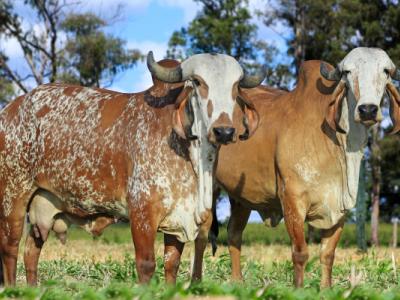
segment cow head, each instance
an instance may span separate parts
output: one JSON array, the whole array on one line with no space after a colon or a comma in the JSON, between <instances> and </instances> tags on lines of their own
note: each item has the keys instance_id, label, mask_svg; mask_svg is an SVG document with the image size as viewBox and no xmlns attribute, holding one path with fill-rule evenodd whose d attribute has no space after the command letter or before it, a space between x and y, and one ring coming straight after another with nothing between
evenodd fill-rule
<instances>
[{"instance_id":1,"label":"cow head","mask_svg":"<svg viewBox=\"0 0 400 300\"><path fill-rule=\"evenodd\" d=\"M399 106L400 100L399 93L392 83L392 79L400 80L400 72L396 67L385 51L377 48L366 48L360 47L352 50L338 65L335 70L329 70L325 63L321 63L320 73L326 79L338 82L333 94L333 98L326 119L329 125L334 129L340 132L346 132L339 123L340 119L343 97L347 97L348 107L353 109L349 110L353 115L355 122L360 123L368 127L382 120L381 103L386 90L391 98L391 114L395 132L400 131L400 111Z\"/></svg>"},{"instance_id":2,"label":"cow head","mask_svg":"<svg viewBox=\"0 0 400 300\"><path fill-rule=\"evenodd\" d=\"M159 80L170 83L185 82L183 90L177 99L173 120L174 129L179 136L188 139L197 139L199 132L193 134L191 129L194 122L200 122L208 141L215 145L226 144L236 141L237 131L233 125L233 114L235 105L239 104L244 114L243 123L246 129L244 133L239 135L239 139L246 139L252 135L258 126L258 115L251 102L247 100L241 95L240 87L249 88L258 86L264 78L264 72L251 76L246 73L235 59L227 55L217 54L199 54L192 56L174 68L165 67L155 62L152 52L148 53L147 60L148 68L154 77Z\"/></svg>"}]
</instances>

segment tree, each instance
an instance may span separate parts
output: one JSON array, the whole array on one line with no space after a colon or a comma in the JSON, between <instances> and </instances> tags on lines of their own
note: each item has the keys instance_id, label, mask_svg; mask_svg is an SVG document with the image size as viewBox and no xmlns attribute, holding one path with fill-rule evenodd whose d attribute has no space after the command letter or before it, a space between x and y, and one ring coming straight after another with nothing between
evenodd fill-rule
<instances>
[{"instance_id":1,"label":"tree","mask_svg":"<svg viewBox=\"0 0 400 300\"><path fill-rule=\"evenodd\" d=\"M248 8L248 0L193 0L202 4L202 9L195 18L191 21L187 27L174 32L169 41L169 48L167 52L167 58L184 58L193 54L208 52L224 53L232 56L250 68L259 68L262 64L271 66L273 63L273 58L276 53L276 49L257 39L257 26L250 21L252 17ZM267 70L271 73L266 77L270 79L270 84L282 86L287 85L289 79L282 75L287 74L289 72L281 65L276 71L270 71L276 69L268 66Z\"/></svg>"},{"instance_id":2,"label":"tree","mask_svg":"<svg viewBox=\"0 0 400 300\"><path fill-rule=\"evenodd\" d=\"M57 48L58 34L58 29L62 15L63 8L67 6L66 1L52 0L26 0L25 3L31 7L36 13L38 21L43 25L44 30L39 32L34 31L33 26L27 30L23 28L21 18L14 12L12 2L8 0L5 0L0 7L0 32L4 38L15 38L22 49L25 61L30 71L28 74L22 75L10 66L4 53L0 53L0 64L8 79L17 85L20 90L26 93L30 88L28 80L33 78L37 85L43 84L47 77L49 82L54 82L57 77L58 56L59 52Z\"/></svg>"},{"instance_id":3,"label":"tree","mask_svg":"<svg viewBox=\"0 0 400 300\"><path fill-rule=\"evenodd\" d=\"M4 52L0 52L0 71L4 76L6 82L12 83L21 92L26 93L33 87L48 82L61 81L65 80L69 82L73 81L84 85L97 86L103 83L109 84L120 71L133 65L139 57L138 51L125 49L124 41L102 32L107 23L100 18L89 14L70 14L68 10L69 5L76 5L80 3L64 0L25 0L24 4L36 14L35 27L22 25L22 16L14 10L13 2L9 0L1 0L0 5L0 36L1 40L15 39L22 50L25 61L29 71L23 72L11 64ZM67 43L62 38L66 33L68 37Z\"/></svg>"},{"instance_id":4,"label":"tree","mask_svg":"<svg viewBox=\"0 0 400 300\"><path fill-rule=\"evenodd\" d=\"M124 47L125 42L118 38L108 35L100 30L106 25L105 21L92 14L88 13L79 15L73 14L69 15L63 22L61 27L68 35L65 51L65 55L63 63L64 72L61 77L63 81L75 83L86 86L100 86L101 79L105 86L112 83L114 77L122 70L132 67L141 56L139 51L135 50L126 50Z\"/></svg>"},{"instance_id":5,"label":"tree","mask_svg":"<svg viewBox=\"0 0 400 300\"><path fill-rule=\"evenodd\" d=\"M292 57L296 76L303 61L313 59L321 59L335 64L340 61L353 46L352 39L355 34L355 30L351 25L351 16L347 13L352 9L350 1L345 1L339 2L335 0L279 0L269 4L264 14L264 23L268 26L275 25L280 22L287 26L284 28L289 30L289 34L287 38L288 54Z\"/></svg>"}]
</instances>

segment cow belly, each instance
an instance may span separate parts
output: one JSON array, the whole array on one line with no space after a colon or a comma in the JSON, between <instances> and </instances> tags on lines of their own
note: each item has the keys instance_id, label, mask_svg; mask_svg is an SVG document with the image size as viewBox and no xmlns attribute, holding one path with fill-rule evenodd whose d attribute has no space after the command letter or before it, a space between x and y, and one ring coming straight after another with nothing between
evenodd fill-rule
<instances>
[{"instance_id":1,"label":"cow belly","mask_svg":"<svg viewBox=\"0 0 400 300\"><path fill-rule=\"evenodd\" d=\"M178 240L182 242L193 241L197 236L199 230L199 226L195 220L195 211L197 208L197 202L194 195L177 200L175 207L170 210L159 226L159 230L165 233L177 236Z\"/></svg>"},{"instance_id":2,"label":"cow belly","mask_svg":"<svg viewBox=\"0 0 400 300\"><path fill-rule=\"evenodd\" d=\"M312 194L311 199L312 197L310 208L307 214L307 220L309 224L316 228L323 229L327 229L331 228L337 224L345 215L347 210L343 210L343 205L344 197L348 196L347 193L343 193L341 184L333 185L335 184L325 185L324 188L319 189L320 192L316 192ZM323 187L324 185L319 185Z\"/></svg>"}]
</instances>

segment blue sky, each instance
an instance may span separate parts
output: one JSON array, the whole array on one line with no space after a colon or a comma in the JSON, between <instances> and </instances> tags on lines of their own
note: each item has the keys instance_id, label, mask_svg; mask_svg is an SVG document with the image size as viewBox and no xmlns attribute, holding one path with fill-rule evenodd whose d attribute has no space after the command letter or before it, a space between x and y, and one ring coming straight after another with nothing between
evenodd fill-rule
<instances>
[{"instance_id":1,"label":"blue sky","mask_svg":"<svg viewBox=\"0 0 400 300\"><path fill-rule=\"evenodd\" d=\"M111 22L105 31L126 40L128 48L138 49L143 53L153 50L156 59L162 59L165 55L169 38L173 32L188 24L195 16L200 8L198 4L190 0L85 0L78 6L72 4L77 2L67 0L71 5L69 9L76 12L94 12L109 21L117 10L118 4L122 4L122 14L120 18ZM144 62L140 62L135 67L120 74L116 77L110 89L123 92L135 92L144 90L151 85L151 77ZM252 21L258 25L258 37L263 40L278 47L284 56L286 49L284 37L287 33L282 26L272 29L265 27L260 20L255 17ZM22 72L27 70L21 50L15 40L0 40L0 47L9 57L12 67ZM15 7L19 14L23 16L23 24L28 27L32 26L37 30L41 29L35 22L35 14L24 5L22 0L15 0ZM264 10L271 2L267 0L249 0L249 9L253 12L257 10ZM225 201L219 205L219 211L221 218L226 215L229 204ZM259 220L258 215L254 213L250 219Z\"/></svg>"},{"instance_id":2,"label":"blue sky","mask_svg":"<svg viewBox=\"0 0 400 300\"><path fill-rule=\"evenodd\" d=\"M145 53L152 49L156 59L162 59L165 55L169 38L173 32L188 24L195 16L201 7L193 1L187 0L84 0L78 7L75 0L66 0L72 5L67 8L75 12L94 12L109 21L115 13L119 4L122 5L122 16L116 21L111 21L111 25L107 27L106 31L125 40L128 47L138 49ZM144 63L140 62L135 67L120 74L115 78L111 89L124 92L132 92L144 90L150 86L151 82L150 75ZM285 53L285 41L282 37L286 31L282 28L270 29L263 25L261 21L255 17L253 22L259 26L258 33L259 38L275 45ZM27 70L22 53L16 41L12 40L0 40L0 46L9 56L12 67L20 71ZM23 24L28 27L32 26L37 30L41 30L35 22L35 14L24 5L22 0L15 0L15 6L18 13L24 17ZM258 9L264 10L268 5L269 0L249 0L249 7L252 12Z\"/></svg>"}]
</instances>

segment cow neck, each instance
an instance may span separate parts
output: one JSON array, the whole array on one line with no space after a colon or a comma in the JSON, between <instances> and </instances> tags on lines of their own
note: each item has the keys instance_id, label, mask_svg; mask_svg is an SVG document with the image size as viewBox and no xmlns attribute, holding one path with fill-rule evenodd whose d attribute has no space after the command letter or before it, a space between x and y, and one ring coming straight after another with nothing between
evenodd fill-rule
<instances>
[{"instance_id":1,"label":"cow neck","mask_svg":"<svg viewBox=\"0 0 400 300\"><path fill-rule=\"evenodd\" d=\"M355 206L358 188L359 175L362 158L367 141L367 130L365 126L359 123L355 122L354 118L356 106L356 100L354 95L350 89L347 89L345 99L343 99L342 108L342 112L340 121L340 125L346 132L346 134L337 133L337 135L344 153L345 165L344 184L347 188L347 193L344 194L343 205L341 206L342 210L349 210Z\"/></svg>"},{"instance_id":2,"label":"cow neck","mask_svg":"<svg viewBox=\"0 0 400 300\"><path fill-rule=\"evenodd\" d=\"M190 157L195 174L197 178L197 209L195 213L196 223L201 224L204 220L203 215L209 210L211 210L212 204L213 184L213 180L214 162L215 164L218 149L209 142L207 137L208 133L201 114L201 109L198 102L203 100L197 98L193 93L190 99L193 110L194 118L192 129L192 133L198 137L198 139L191 142L189 149Z\"/></svg>"}]
</instances>

